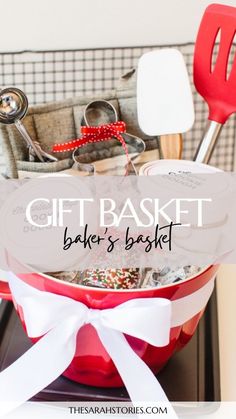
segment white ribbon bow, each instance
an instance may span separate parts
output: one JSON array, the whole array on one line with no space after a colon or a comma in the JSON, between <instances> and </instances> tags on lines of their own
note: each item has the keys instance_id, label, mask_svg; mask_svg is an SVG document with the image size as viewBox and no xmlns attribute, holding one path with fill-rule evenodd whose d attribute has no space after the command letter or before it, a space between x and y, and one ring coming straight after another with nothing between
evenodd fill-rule
<instances>
[{"instance_id":1,"label":"white ribbon bow","mask_svg":"<svg viewBox=\"0 0 236 419\"><path fill-rule=\"evenodd\" d=\"M166 346L169 342L170 332L171 327L180 326L199 312L205 307L214 287L214 278L203 287L189 296L173 301L162 298L141 298L130 300L112 309L97 310L88 308L84 304L69 298L51 293L39 291L23 282L12 273L9 273L9 283L12 294L17 304L22 307L27 331L29 337L36 337L43 336L34 346L0 374L0 386L1 416L25 402L46 387L65 371L70 364L75 354L77 333L83 325L90 324L95 328L101 341L114 363L126 387L132 402L168 402L166 395L156 378L149 368L132 349L123 334L124 333L140 339L158 347ZM177 418L174 410L169 403L168 408L168 418Z\"/></svg>"}]
</instances>

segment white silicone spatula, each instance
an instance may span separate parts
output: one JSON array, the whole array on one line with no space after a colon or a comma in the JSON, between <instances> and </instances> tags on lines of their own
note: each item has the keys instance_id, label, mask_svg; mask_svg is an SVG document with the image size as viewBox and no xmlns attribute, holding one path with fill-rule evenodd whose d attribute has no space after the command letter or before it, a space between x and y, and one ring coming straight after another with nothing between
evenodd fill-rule
<instances>
[{"instance_id":1,"label":"white silicone spatula","mask_svg":"<svg viewBox=\"0 0 236 419\"><path fill-rule=\"evenodd\" d=\"M177 49L167 48L146 53L139 59L137 77L137 102L138 120L140 127L145 134L152 136L159 136L161 152L163 158L172 159L177 159L181 158L182 146L182 133L190 130L194 122L194 111L192 95L189 79L185 63L182 54Z\"/></svg>"}]
</instances>

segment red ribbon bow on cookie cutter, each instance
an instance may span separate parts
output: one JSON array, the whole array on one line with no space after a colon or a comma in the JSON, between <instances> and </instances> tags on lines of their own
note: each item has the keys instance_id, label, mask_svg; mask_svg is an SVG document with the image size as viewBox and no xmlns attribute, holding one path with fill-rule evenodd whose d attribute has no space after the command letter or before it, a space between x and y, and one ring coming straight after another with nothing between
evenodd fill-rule
<instances>
[{"instance_id":1,"label":"red ribbon bow on cookie cutter","mask_svg":"<svg viewBox=\"0 0 236 419\"><path fill-rule=\"evenodd\" d=\"M76 156L77 149L89 143L105 141L115 138L121 143L126 155L128 163L126 166L126 170L125 175L127 175L130 169L136 174L137 174L136 170L132 162L137 156L145 150L145 145L144 141L137 137L130 134L126 133L126 124L122 121L118 121L117 112L113 105L109 102L105 100L95 100L88 104L85 109L83 118L86 125L81 127L81 131L82 137L62 144L55 144L53 148L53 152L63 152L73 150L73 160L74 160L78 170L94 173L95 169L93 164L87 164L79 162L79 156ZM131 145L131 149L135 148L136 155L130 158L129 155L127 144Z\"/></svg>"},{"instance_id":2,"label":"red ribbon bow on cookie cutter","mask_svg":"<svg viewBox=\"0 0 236 419\"><path fill-rule=\"evenodd\" d=\"M98 142L111 140L113 138L117 138L121 143L124 149L128 162L130 162L127 146L121 134L126 132L126 124L122 121L118 121L113 123L105 124L98 126L82 126L81 131L82 137L77 139L66 142L67 143L55 144L53 147L53 152L64 152L74 150L83 146L89 143L93 143Z\"/></svg>"}]
</instances>

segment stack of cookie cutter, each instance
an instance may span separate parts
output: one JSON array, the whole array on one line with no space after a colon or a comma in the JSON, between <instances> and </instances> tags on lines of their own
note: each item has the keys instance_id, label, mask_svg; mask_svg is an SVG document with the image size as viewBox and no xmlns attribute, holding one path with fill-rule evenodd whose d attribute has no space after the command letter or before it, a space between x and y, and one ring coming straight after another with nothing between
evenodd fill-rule
<instances>
[{"instance_id":1,"label":"stack of cookie cutter","mask_svg":"<svg viewBox=\"0 0 236 419\"><path fill-rule=\"evenodd\" d=\"M101 126L99 125L114 123L118 121L118 117L117 112L114 106L110 102L101 99L90 102L85 108L82 123L82 125L91 126ZM138 174L134 163L135 159L142 153L145 151L145 142L141 139L131 134L127 133L122 133L122 138L123 136L125 142L128 147L128 151L132 153L132 155L129 160L125 166L125 173L130 175L132 174L136 175ZM74 161L74 168L80 171L86 172L90 175L94 175L96 172L95 166L91 163L84 163L80 162L81 156L79 153L79 148L76 148L73 152L72 156Z\"/></svg>"}]
</instances>

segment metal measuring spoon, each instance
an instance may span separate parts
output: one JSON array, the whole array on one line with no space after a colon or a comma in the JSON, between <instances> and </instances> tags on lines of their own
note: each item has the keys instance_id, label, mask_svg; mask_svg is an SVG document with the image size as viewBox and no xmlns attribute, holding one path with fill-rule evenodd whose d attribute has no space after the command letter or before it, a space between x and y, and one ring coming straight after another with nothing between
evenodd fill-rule
<instances>
[{"instance_id":1,"label":"metal measuring spoon","mask_svg":"<svg viewBox=\"0 0 236 419\"><path fill-rule=\"evenodd\" d=\"M56 157L52 156L44 151L39 144L39 143L32 140L21 121L25 115L28 109L28 101L26 95L18 88L11 87L1 90L0 95L0 123L9 125L14 124L26 142L29 148L29 156L37 156L41 162L45 162L45 159L49 161L55 161L59 160Z\"/></svg>"}]
</instances>

